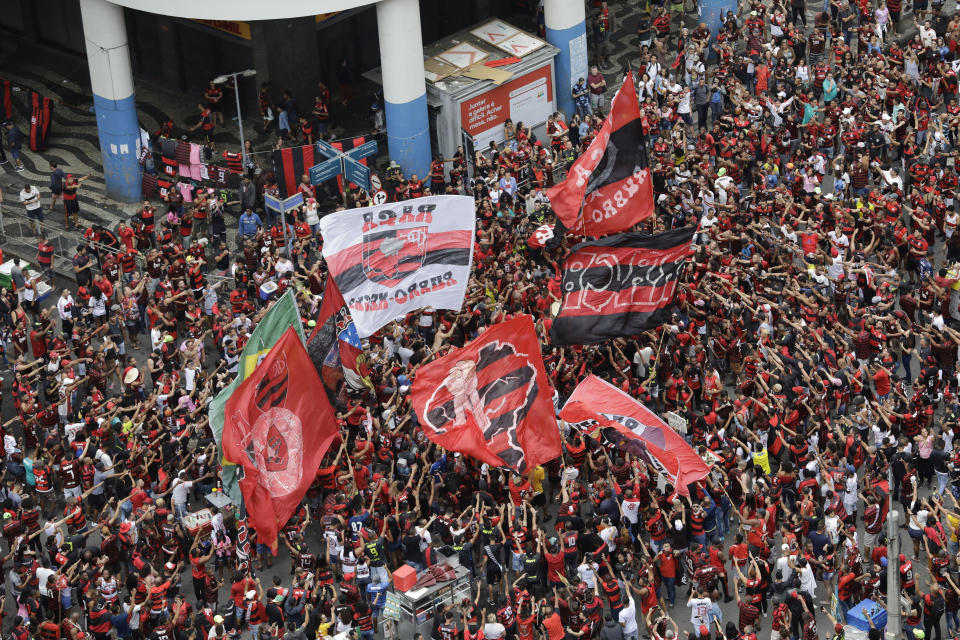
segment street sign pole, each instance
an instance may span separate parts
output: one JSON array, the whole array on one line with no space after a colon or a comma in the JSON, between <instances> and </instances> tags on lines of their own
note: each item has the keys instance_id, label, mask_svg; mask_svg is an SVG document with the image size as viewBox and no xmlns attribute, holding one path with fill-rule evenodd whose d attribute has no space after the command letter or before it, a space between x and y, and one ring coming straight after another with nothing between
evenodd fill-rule
<instances>
[{"instance_id":1,"label":"street sign pole","mask_svg":"<svg viewBox=\"0 0 960 640\"><path fill-rule=\"evenodd\" d=\"M346 177L345 158L346 156L344 154L340 154L340 171L343 178L343 205L345 209L349 209L348 199L349 181Z\"/></svg>"},{"instance_id":2,"label":"street sign pole","mask_svg":"<svg viewBox=\"0 0 960 640\"><path fill-rule=\"evenodd\" d=\"M284 248L283 250L287 257L292 258L288 249L287 234L286 209L285 205L282 208L280 215L281 222L283 234Z\"/></svg>"}]
</instances>

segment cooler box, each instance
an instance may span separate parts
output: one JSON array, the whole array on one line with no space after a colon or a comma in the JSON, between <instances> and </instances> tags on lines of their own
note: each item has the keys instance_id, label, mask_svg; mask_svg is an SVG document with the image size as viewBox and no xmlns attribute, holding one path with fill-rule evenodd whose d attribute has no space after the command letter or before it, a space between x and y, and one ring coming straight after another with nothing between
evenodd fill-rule
<instances>
[{"instance_id":1,"label":"cooler box","mask_svg":"<svg viewBox=\"0 0 960 640\"><path fill-rule=\"evenodd\" d=\"M211 519L212 521L212 514L209 509L205 508L195 512L189 513L183 518L183 524L190 536L195 537L200 533L205 533L212 530Z\"/></svg>"},{"instance_id":2,"label":"cooler box","mask_svg":"<svg viewBox=\"0 0 960 640\"><path fill-rule=\"evenodd\" d=\"M259 296L262 301L267 301L276 291L278 287L277 283L273 281L267 281L262 284L259 290Z\"/></svg>"},{"instance_id":3,"label":"cooler box","mask_svg":"<svg viewBox=\"0 0 960 640\"><path fill-rule=\"evenodd\" d=\"M0 287L4 287L8 289L12 289L12 281L10 276L13 266L13 260L11 259L0 264ZM27 269L30 265L28 261L21 260L20 265L26 276Z\"/></svg>"},{"instance_id":4,"label":"cooler box","mask_svg":"<svg viewBox=\"0 0 960 640\"><path fill-rule=\"evenodd\" d=\"M36 290L37 288L38 300L41 302L46 302L52 292L52 287L45 282L39 281L38 280Z\"/></svg>"},{"instance_id":5,"label":"cooler box","mask_svg":"<svg viewBox=\"0 0 960 640\"><path fill-rule=\"evenodd\" d=\"M416 571L408 565L405 564L393 572L393 583L397 590L404 591L409 591L415 585L417 578Z\"/></svg>"},{"instance_id":6,"label":"cooler box","mask_svg":"<svg viewBox=\"0 0 960 640\"><path fill-rule=\"evenodd\" d=\"M887 623L887 611L885 605L876 602L871 600L864 600L850 609L847 613L846 620L847 624L861 631L867 632L870 628L870 620L872 619L874 627L881 630L884 629Z\"/></svg>"}]
</instances>

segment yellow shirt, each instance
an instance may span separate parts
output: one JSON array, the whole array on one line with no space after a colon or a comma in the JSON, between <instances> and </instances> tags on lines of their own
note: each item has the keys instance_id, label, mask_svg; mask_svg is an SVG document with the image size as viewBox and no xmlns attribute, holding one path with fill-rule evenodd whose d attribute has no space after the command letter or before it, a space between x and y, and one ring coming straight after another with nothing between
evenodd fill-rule
<instances>
[{"instance_id":1,"label":"yellow shirt","mask_svg":"<svg viewBox=\"0 0 960 640\"><path fill-rule=\"evenodd\" d=\"M534 493L540 495L543 491L543 483L545 476L545 471L542 465L534 468L528 474L528 480Z\"/></svg>"},{"instance_id":2,"label":"yellow shirt","mask_svg":"<svg viewBox=\"0 0 960 640\"><path fill-rule=\"evenodd\" d=\"M947 513L946 518L948 526L950 533L950 542L958 542L958 528L960 528L960 518L951 514Z\"/></svg>"},{"instance_id":3,"label":"yellow shirt","mask_svg":"<svg viewBox=\"0 0 960 640\"><path fill-rule=\"evenodd\" d=\"M771 468L769 462L769 455L767 450L765 447L760 453L754 452L752 455L753 461L755 466L759 466L768 476L771 472Z\"/></svg>"}]
</instances>

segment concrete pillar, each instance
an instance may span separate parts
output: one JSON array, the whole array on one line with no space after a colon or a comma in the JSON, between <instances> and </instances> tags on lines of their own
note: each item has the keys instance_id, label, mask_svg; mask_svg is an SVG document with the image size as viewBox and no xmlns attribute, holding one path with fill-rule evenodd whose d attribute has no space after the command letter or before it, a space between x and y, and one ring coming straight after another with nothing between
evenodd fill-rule
<instances>
[{"instance_id":1,"label":"concrete pillar","mask_svg":"<svg viewBox=\"0 0 960 640\"><path fill-rule=\"evenodd\" d=\"M575 111L574 103L571 94L572 88L580 77L586 78L588 72L587 43L584 0L547 0L544 4L544 15L547 41L560 50L555 59L556 94L558 108L569 118Z\"/></svg>"},{"instance_id":2,"label":"concrete pillar","mask_svg":"<svg viewBox=\"0 0 960 640\"><path fill-rule=\"evenodd\" d=\"M106 186L108 195L121 201L134 202L141 200L141 169L137 157L137 143L139 131L132 74L123 7L103 0L80 0L83 27Z\"/></svg>"},{"instance_id":3,"label":"concrete pillar","mask_svg":"<svg viewBox=\"0 0 960 640\"><path fill-rule=\"evenodd\" d=\"M389 153L391 158L399 163L405 176L415 174L422 179L428 177L431 158L429 126L423 58L423 49L418 0L383 0L376 5Z\"/></svg>"}]
</instances>

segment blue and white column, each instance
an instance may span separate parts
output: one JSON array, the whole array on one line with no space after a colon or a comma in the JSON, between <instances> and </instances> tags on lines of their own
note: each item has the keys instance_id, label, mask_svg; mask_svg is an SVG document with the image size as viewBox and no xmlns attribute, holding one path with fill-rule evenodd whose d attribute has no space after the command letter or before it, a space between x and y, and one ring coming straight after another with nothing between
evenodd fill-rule
<instances>
[{"instance_id":1,"label":"blue and white column","mask_svg":"<svg viewBox=\"0 0 960 640\"><path fill-rule=\"evenodd\" d=\"M430 136L425 82L419 0L383 0L376 5L388 144L391 159L399 163L405 176L416 174L421 179L428 178L431 159Z\"/></svg>"},{"instance_id":2,"label":"blue and white column","mask_svg":"<svg viewBox=\"0 0 960 640\"><path fill-rule=\"evenodd\" d=\"M571 95L572 88L580 77L586 78L588 71L588 55L584 0L547 0L544 4L544 15L547 41L560 50L555 59L556 92L558 109L569 119L576 110Z\"/></svg>"},{"instance_id":3,"label":"blue and white column","mask_svg":"<svg viewBox=\"0 0 960 640\"><path fill-rule=\"evenodd\" d=\"M123 7L103 0L80 0L81 13L105 180L108 195L121 201L136 202L142 198L141 169L137 156L137 144L139 131L132 73Z\"/></svg>"}]
</instances>

